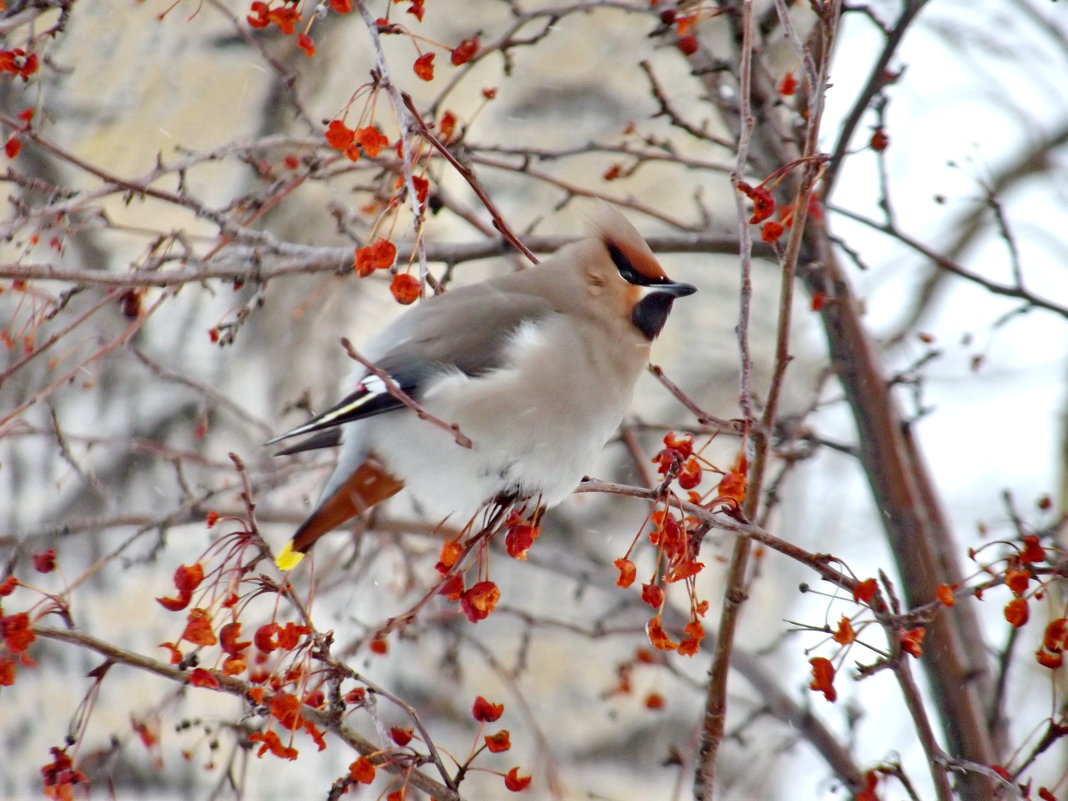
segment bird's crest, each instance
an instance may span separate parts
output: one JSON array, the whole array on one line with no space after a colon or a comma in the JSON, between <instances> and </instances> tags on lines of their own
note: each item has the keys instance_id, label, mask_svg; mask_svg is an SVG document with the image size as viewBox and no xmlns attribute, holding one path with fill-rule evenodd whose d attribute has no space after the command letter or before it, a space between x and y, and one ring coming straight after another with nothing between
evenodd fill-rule
<instances>
[{"instance_id":1,"label":"bird's crest","mask_svg":"<svg viewBox=\"0 0 1068 801\"><path fill-rule=\"evenodd\" d=\"M669 279L644 239L629 221L614 207L606 203L600 203L591 217L592 228L605 246L620 275L630 283L645 286L660 283Z\"/></svg>"}]
</instances>

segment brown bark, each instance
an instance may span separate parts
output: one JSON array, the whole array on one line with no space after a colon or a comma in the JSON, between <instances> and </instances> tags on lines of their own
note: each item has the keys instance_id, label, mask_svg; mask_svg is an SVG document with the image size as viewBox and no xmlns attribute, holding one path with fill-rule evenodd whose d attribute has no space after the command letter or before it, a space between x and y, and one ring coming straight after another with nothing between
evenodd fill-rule
<instances>
[{"instance_id":1,"label":"brown bark","mask_svg":"<svg viewBox=\"0 0 1068 801\"><path fill-rule=\"evenodd\" d=\"M887 539L896 560L907 605L913 607L932 602L938 585L963 583L956 544L942 510L938 494L918 446L895 401L880 356L861 322L857 300L825 234L810 237L820 250L819 267L805 271L803 275L811 290L829 294L821 312L832 363L852 410L861 447L859 453ZM923 662L951 756L988 766L997 761L996 740L981 699L992 697L992 677L974 608L966 602L941 611L929 626ZM964 798L989 798L994 791L989 777L966 773L960 790Z\"/></svg>"}]
</instances>

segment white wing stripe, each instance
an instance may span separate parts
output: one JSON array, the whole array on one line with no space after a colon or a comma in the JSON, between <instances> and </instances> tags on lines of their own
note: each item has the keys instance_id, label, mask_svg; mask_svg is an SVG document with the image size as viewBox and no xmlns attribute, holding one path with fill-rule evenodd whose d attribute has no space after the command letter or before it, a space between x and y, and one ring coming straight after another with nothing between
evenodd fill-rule
<instances>
[{"instance_id":1,"label":"white wing stripe","mask_svg":"<svg viewBox=\"0 0 1068 801\"><path fill-rule=\"evenodd\" d=\"M376 376L369 376L357 385L356 390L361 390L365 392L350 403L338 408L333 409L313 418L306 423L269 440L266 444L270 445L285 439L307 433L323 427L336 419L359 409L372 400L387 392L386 383Z\"/></svg>"}]
</instances>

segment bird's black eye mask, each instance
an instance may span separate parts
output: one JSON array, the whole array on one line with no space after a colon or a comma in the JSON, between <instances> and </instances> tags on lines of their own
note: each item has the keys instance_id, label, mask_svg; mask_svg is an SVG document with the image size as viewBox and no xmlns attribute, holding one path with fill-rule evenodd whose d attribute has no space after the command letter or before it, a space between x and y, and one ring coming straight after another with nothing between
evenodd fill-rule
<instances>
[{"instance_id":1,"label":"bird's black eye mask","mask_svg":"<svg viewBox=\"0 0 1068 801\"><path fill-rule=\"evenodd\" d=\"M611 242L606 241L605 245L611 259L623 279L632 284L643 286L649 286L654 282L647 277L640 273L626 256L621 249Z\"/></svg>"},{"instance_id":2,"label":"bird's black eye mask","mask_svg":"<svg viewBox=\"0 0 1068 801\"><path fill-rule=\"evenodd\" d=\"M633 323L649 341L655 339L665 324L675 298L693 294L697 290L692 285L676 282L665 276L657 277L650 277L638 271L622 250L611 242L606 240L605 245L610 257L623 279L632 284L645 287L661 287L662 291L653 292L644 297L633 307L631 317Z\"/></svg>"},{"instance_id":3,"label":"bird's black eye mask","mask_svg":"<svg viewBox=\"0 0 1068 801\"><path fill-rule=\"evenodd\" d=\"M620 248L613 243L606 240L604 244L614 265L622 278L631 284L646 287L660 286L676 283L666 276L656 277L651 277L639 271Z\"/></svg>"}]
</instances>

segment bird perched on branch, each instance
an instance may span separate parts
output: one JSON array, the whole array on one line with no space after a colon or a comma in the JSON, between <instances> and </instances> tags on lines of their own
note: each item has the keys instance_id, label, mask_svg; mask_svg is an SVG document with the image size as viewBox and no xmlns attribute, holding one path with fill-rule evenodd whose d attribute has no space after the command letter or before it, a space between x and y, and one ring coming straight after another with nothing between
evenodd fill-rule
<instances>
[{"instance_id":1,"label":"bird perched on branch","mask_svg":"<svg viewBox=\"0 0 1068 801\"><path fill-rule=\"evenodd\" d=\"M316 505L277 560L282 569L292 568L323 534L407 487L429 513L465 525L488 502L531 500L546 507L557 504L575 488L620 423L648 358L651 341L661 332L675 299L695 292L695 287L669 279L640 235L618 210L603 205L594 216L592 236L564 247L540 265L433 296L397 318L362 348L365 359L378 368L357 371L348 394L337 405L267 444L302 435L313 435L283 454L340 444L339 460ZM419 418L422 410L453 428Z\"/></svg>"}]
</instances>

